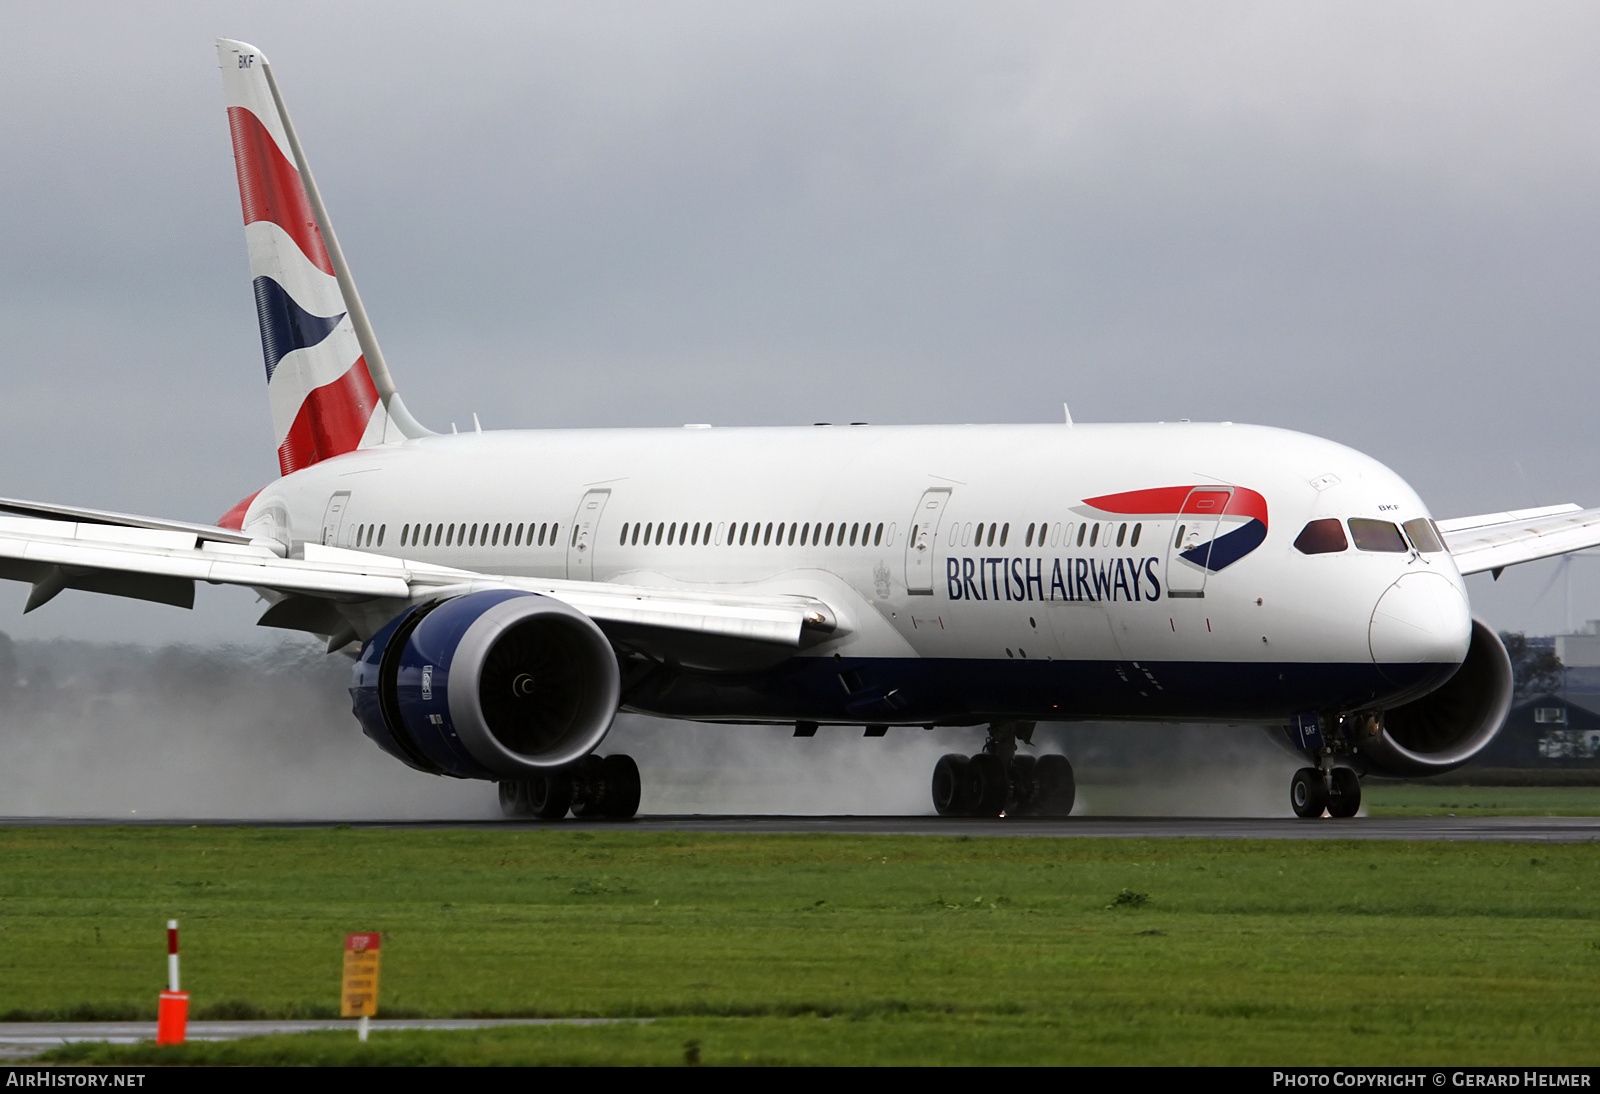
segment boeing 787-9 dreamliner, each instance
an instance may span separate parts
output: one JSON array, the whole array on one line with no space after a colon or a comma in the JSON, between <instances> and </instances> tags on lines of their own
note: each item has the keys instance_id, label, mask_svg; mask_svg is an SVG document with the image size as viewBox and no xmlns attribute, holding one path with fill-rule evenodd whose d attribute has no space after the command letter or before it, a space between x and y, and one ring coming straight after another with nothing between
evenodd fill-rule
<instances>
[{"instance_id":1,"label":"boeing 787-9 dreamliner","mask_svg":"<svg viewBox=\"0 0 1600 1094\"><path fill-rule=\"evenodd\" d=\"M1068 814L1075 796L1069 758L1028 749L1036 722L1082 719L1199 721L1265 727L1306 757L1289 791L1300 817L1355 815L1364 773L1416 776L1450 771L1479 754L1500 729L1512 697L1511 663L1494 631L1473 617L1462 577L1600 544L1600 512L1571 505L1438 521L1400 476L1360 452L1299 432L1227 423L547 430L434 434L409 413L387 368L268 62L253 45L218 42L281 474L209 526L9 499L0 508L0 577L32 583L29 611L67 587L190 607L197 581L253 587L270 602L260 624L325 635L329 651L355 651L350 687L355 717L377 746L422 772L495 782L508 816L629 818L640 803L639 768L625 754L599 755L617 710L699 721L816 727L974 727L974 755L944 755L932 771L932 806L945 815Z\"/></svg>"}]
</instances>

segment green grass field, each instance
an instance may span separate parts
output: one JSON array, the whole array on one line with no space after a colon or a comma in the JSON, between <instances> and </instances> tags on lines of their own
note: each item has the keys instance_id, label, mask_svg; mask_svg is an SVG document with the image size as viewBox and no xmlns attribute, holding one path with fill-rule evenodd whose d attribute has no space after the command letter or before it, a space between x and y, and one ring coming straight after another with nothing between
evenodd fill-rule
<instances>
[{"instance_id":1,"label":"green grass field","mask_svg":"<svg viewBox=\"0 0 1600 1094\"><path fill-rule=\"evenodd\" d=\"M150 1017L164 976L164 920L182 920L185 982L195 1017L332 1016L344 932L383 930L382 1013L391 1016L655 1016L652 1024L378 1035L363 1050L350 1034L279 1037L214 1046L61 1049L56 1059L434 1063L683 1062L686 1042L697 1042L702 1062L1061 1063L1595 1063L1600 1001L1600 846L1564 845L732 835L467 829L60 828L0 830L0 1019Z\"/></svg>"},{"instance_id":2,"label":"green grass field","mask_svg":"<svg viewBox=\"0 0 1600 1094\"><path fill-rule=\"evenodd\" d=\"M1453 814L1459 816L1600 816L1600 786L1567 786L1561 787L1432 785L1424 783L1396 784L1368 784L1363 789L1364 803L1370 816L1441 816Z\"/></svg>"}]
</instances>

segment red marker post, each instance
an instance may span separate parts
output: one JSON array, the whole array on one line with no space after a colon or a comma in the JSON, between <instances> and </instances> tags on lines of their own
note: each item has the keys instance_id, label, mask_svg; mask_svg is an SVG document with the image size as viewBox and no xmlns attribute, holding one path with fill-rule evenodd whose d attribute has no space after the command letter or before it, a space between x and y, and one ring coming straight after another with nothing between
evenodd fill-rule
<instances>
[{"instance_id":1,"label":"red marker post","mask_svg":"<svg viewBox=\"0 0 1600 1094\"><path fill-rule=\"evenodd\" d=\"M185 1041L189 995L180 990L179 968L178 925L177 920L169 920L167 926L168 950L168 970L169 990L160 993L156 1041L158 1045L181 1044Z\"/></svg>"}]
</instances>

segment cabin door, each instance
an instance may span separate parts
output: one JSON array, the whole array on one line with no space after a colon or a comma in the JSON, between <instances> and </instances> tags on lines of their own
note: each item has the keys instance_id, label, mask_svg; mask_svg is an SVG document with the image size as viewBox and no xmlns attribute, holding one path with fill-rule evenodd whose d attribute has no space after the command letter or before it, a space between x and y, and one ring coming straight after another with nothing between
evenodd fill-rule
<instances>
[{"instance_id":1,"label":"cabin door","mask_svg":"<svg viewBox=\"0 0 1600 1094\"><path fill-rule=\"evenodd\" d=\"M911 521L905 557L905 580L908 593L915 595L932 595L937 537L943 512L951 494L951 488L931 488L924 493Z\"/></svg>"},{"instance_id":2,"label":"cabin door","mask_svg":"<svg viewBox=\"0 0 1600 1094\"><path fill-rule=\"evenodd\" d=\"M585 493L579 505L572 523L567 555L567 575L570 580L594 580L594 551L600 519L610 494L610 489L594 489Z\"/></svg>"},{"instance_id":3,"label":"cabin door","mask_svg":"<svg viewBox=\"0 0 1600 1094\"><path fill-rule=\"evenodd\" d=\"M1212 542L1219 530L1221 518L1232 495L1231 489L1223 487L1197 487L1189 492L1174 526L1172 538L1168 545L1167 578L1167 596L1177 598L1203 598Z\"/></svg>"},{"instance_id":4,"label":"cabin door","mask_svg":"<svg viewBox=\"0 0 1600 1094\"><path fill-rule=\"evenodd\" d=\"M331 497L326 509L322 524L321 544L329 546L338 546L338 540L351 492L342 491L336 493Z\"/></svg>"}]
</instances>

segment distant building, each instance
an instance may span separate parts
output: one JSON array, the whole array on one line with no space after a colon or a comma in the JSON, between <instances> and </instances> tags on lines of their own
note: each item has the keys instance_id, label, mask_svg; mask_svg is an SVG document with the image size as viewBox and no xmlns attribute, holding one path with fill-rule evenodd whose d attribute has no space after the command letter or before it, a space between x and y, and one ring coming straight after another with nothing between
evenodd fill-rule
<instances>
[{"instance_id":1,"label":"distant building","mask_svg":"<svg viewBox=\"0 0 1600 1094\"><path fill-rule=\"evenodd\" d=\"M1537 640L1529 638L1530 646L1537 641L1553 643L1554 653L1568 669L1600 669L1600 620L1589 620L1576 633L1556 636L1552 639Z\"/></svg>"},{"instance_id":2,"label":"distant building","mask_svg":"<svg viewBox=\"0 0 1600 1094\"><path fill-rule=\"evenodd\" d=\"M1472 766L1499 768L1600 768L1600 713L1556 694L1541 694L1512 708L1500 733L1487 750L1472 761Z\"/></svg>"}]
</instances>

